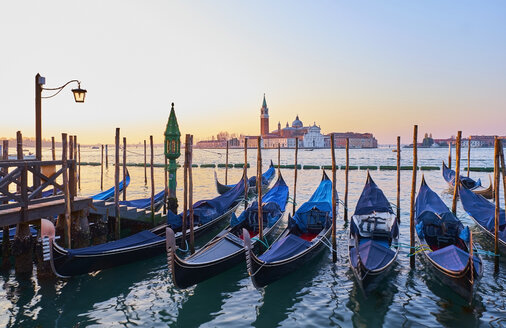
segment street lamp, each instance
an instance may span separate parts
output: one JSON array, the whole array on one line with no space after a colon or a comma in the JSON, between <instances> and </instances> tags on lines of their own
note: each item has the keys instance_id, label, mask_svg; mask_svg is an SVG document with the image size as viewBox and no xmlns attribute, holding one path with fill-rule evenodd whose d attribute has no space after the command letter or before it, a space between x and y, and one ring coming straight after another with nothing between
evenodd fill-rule
<instances>
[{"instance_id":1,"label":"street lamp","mask_svg":"<svg viewBox=\"0 0 506 328\"><path fill-rule=\"evenodd\" d=\"M81 89L80 82L79 80L71 80L59 87L55 88L44 88L43 85L45 85L45 77L43 77L38 73L35 78L35 118L36 140L36 159L41 162L42 158L42 135L41 128L41 98L51 98L55 96L61 92L65 87L71 83L75 82L79 85L77 89L72 89L74 99L76 103L83 103L87 92L85 89ZM42 90L51 91L55 92L51 95L42 97Z\"/></svg>"},{"instance_id":2,"label":"street lamp","mask_svg":"<svg viewBox=\"0 0 506 328\"><path fill-rule=\"evenodd\" d=\"M169 166L164 169L169 170L169 184L168 207L172 212L176 214L178 205L176 195L176 173L177 167L176 160L180 155L180 138L181 134L179 129L177 120L174 109L174 103L172 103L171 109L165 132L164 153L168 160L169 158Z\"/></svg>"}]
</instances>

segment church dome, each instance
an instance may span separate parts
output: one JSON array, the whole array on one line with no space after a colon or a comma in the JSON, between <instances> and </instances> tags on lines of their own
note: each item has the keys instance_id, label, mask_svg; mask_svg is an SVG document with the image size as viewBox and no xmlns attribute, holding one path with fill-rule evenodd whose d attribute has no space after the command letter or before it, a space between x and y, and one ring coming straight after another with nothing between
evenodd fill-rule
<instances>
[{"instance_id":1,"label":"church dome","mask_svg":"<svg viewBox=\"0 0 506 328\"><path fill-rule=\"evenodd\" d=\"M292 123L292 127L295 128L302 128L303 126L303 125L302 121L299 120L299 116L297 115L295 120Z\"/></svg>"}]
</instances>

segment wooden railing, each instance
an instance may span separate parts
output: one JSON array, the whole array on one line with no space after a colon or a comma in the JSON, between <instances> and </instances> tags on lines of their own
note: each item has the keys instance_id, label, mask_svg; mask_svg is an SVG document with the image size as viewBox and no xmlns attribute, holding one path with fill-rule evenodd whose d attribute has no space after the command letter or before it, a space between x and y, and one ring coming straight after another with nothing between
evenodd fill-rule
<instances>
[{"instance_id":1,"label":"wooden railing","mask_svg":"<svg viewBox=\"0 0 506 328\"><path fill-rule=\"evenodd\" d=\"M13 208L27 209L29 205L65 199L67 191L69 199L72 203L77 191L75 170L76 164L75 160L45 161L21 160L15 160L13 161L0 161L0 211ZM48 176L41 173L43 166L51 166L60 167L55 173ZM42 197L42 191L50 186L54 187L52 195L46 197ZM28 172L33 176L33 185L29 185L28 180ZM63 183L61 184L56 181L61 175ZM12 185L16 185L16 191L10 191Z\"/></svg>"}]
</instances>

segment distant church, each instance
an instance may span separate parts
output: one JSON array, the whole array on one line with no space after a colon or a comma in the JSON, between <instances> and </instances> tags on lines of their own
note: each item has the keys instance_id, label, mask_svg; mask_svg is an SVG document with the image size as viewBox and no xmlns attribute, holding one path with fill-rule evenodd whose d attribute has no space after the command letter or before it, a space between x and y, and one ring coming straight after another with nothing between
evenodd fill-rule
<instances>
[{"instance_id":1,"label":"distant church","mask_svg":"<svg viewBox=\"0 0 506 328\"><path fill-rule=\"evenodd\" d=\"M290 127L288 121L285 127L281 129L281 124L279 121L277 130L269 132L269 117L265 94L264 94L260 118L260 133L264 143L264 147L269 148L274 148L279 144L283 147L287 147L291 148L295 146L295 139L299 139L299 146L309 148L323 148L325 143L320 127L315 124L311 126L304 126L298 114Z\"/></svg>"}]
</instances>

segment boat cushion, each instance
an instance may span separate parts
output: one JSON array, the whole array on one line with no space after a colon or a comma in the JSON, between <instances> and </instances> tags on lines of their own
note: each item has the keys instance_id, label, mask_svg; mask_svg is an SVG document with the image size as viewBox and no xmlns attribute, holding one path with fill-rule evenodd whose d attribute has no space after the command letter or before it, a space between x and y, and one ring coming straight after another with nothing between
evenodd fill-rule
<instances>
[{"instance_id":1,"label":"boat cushion","mask_svg":"<svg viewBox=\"0 0 506 328\"><path fill-rule=\"evenodd\" d=\"M368 240L359 245L359 249L361 261L367 270L376 270L381 268L388 264L395 256L395 252L389 248L387 243L375 241L376 240ZM358 259L355 246L350 251L350 257L351 263L353 267L357 267Z\"/></svg>"},{"instance_id":2,"label":"boat cushion","mask_svg":"<svg viewBox=\"0 0 506 328\"><path fill-rule=\"evenodd\" d=\"M311 243L299 237L289 233L289 235L277 241L272 245L270 249L260 256L259 255L259 259L265 262L270 263L282 260L287 259L305 250L310 247Z\"/></svg>"},{"instance_id":3,"label":"boat cushion","mask_svg":"<svg viewBox=\"0 0 506 328\"><path fill-rule=\"evenodd\" d=\"M98 255L102 253L141 245L165 240L165 238L159 236L148 230L145 230L128 237L102 244L83 248L75 249L67 249L68 253L70 257L77 255Z\"/></svg>"},{"instance_id":4,"label":"boat cushion","mask_svg":"<svg viewBox=\"0 0 506 328\"><path fill-rule=\"evenodd\" d=\"M449 270L457 272L463 270L466 266L469 259L469 253L459 248L454 245L451 245L429 253L428 254L429 257L441 266ZM481 265L481 261L478 257L474 256L475 269L479 272L479 266Z\"/></svg>"}]
</instances>

